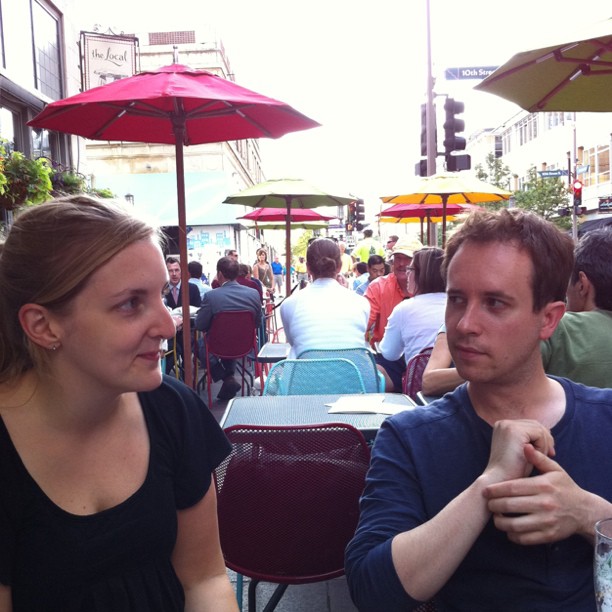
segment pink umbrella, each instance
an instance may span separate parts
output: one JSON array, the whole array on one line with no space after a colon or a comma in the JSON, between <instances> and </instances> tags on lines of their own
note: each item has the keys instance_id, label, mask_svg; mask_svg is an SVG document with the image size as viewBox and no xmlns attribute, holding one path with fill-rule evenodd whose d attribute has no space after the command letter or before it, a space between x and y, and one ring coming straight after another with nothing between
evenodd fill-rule
<instances>
[{"instance_id":1,"label":"pink umbrella","mask_svg":"<svg viewBox=\"0 0 612 612\"><path fill-rule=\"evenodd\" d=\"M283 102L261 95L205 70L196 70L180 64L173 64L155 70L143 72L48 104L28 125L77 135L96 140L114 140L175 145L176 158L179 235L179 252L182 263L182 283L186 286L188 279L187 262L186 215L183 146L259 137L277 138L287 133L315 127L320 125ZM192 385L191 338L190 319L186 315L183 328L185 381ZM188 291L182 293L183 312L189 312Z\"/></svg>"},{"instance_id":2,"label":"pink umbrella","mask_svg":"<svg viewBox=\"0 0 612 612\"><path fill-rule=\"evenodd\" d=\"M277 208L260 208L254 210L239 218L263 223L272 222L285 222L287 219L287 209ZM290 222L297 222L328 221L337 217L325 216L312 209L290 209Z\"/></svg>"}]
</instances>

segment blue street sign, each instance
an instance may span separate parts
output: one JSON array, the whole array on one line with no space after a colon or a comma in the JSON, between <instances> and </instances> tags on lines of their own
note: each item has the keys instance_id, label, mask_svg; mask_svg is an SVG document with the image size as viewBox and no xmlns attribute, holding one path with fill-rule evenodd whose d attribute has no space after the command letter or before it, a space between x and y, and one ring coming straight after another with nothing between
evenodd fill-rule
<instances>
[{"instance_id":1,"label":"blue street sign","mask_svg":"<svg viewBox=\"0 0 612 612\"><path fill-rule=\"evenodd\" d=\"M496 70L498 66L487 66L483 67L463 67L447 68L445 71L445 76L446 80L478 79L484 79Z\"/></svg>"},{"instance_id":2,"label":"blue street sign","mask_svg":"<svg viewBox=\"0 0 612 612\"><path fill-rule=\"evenodd\" d=\"M541 178L555 178L569 175L568 174L568 170L557 169L555 170L551 170L537 171Z\"/></svg>"}]
</instances>

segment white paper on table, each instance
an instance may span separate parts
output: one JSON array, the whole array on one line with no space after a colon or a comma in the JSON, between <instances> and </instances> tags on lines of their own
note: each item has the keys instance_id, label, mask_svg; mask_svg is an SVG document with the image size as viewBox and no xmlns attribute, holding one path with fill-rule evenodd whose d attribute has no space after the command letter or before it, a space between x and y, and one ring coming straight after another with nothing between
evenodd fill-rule
<instances>
[{"instance_id":1,"label":"white paper on table","mask_svg":"<svg viewBox=\"0 0 612 612\"><path fill-rule=\"evenodd\" d=\"M413 406L392 402L385 402L385 394L369 394L345 396L340 397L334 402L325 405L330 407L328 411L329 414L340 413L374 413L391 415L409 409L413 408Z\"/></svg>"}]
</instances>

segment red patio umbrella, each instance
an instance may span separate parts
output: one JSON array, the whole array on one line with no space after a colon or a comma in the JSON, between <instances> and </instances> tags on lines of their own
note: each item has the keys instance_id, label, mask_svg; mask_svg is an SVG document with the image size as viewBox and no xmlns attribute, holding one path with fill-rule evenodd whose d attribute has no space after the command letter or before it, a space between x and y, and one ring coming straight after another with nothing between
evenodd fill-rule
<instances>
[{"instance_id":1,"label":"red patio umbrella","mask_svg":"<svg viewBox=\"0 0 612 612\"><path fill-rule=\"evenodd\" d=\"M424 241L424 231L423 224L425 219L427 222L427 234L430 235L430 223L443 222L449 220L449 216L461 213L480 207L468 204L444 204L441 202L430 204L396 204L382 211L378 215L380 220L388 223L395 222L399 223L403 220L411 218L420 220L421 243Z\"/></svg>"},{"instance_id":2,"label":"red patio umbrella","mask_svg":"<svg viewBox=\"0 0 612 612\"><path fill-rule=\"evenodd\" d=\"M441 217L444 211L450 215L468 212L473 209L479 209L480 207L474 205L462 204L444 204L440 202L432 204L396 204L382 211L379 215L381 217L394 217L399 219L409 217L424 219L435 217Z\"/></svg>"},{"instance_id":3,"label":"red patio umbrella","mask_svg":"<svg viewBox=\"0 0 612 612\"><path fill-rule=\"evenodd\" d=\"M287 209L277 208L259 208L238 218L264 223L275 222L285 222L287 219ZM290 209L290 222L301 222L328 221L336 217L326 216L321 214L311 209Z\"/></svg>"},{"instance_id":4,"label":"red patio umbrella","mask_svg":"<svg viewBox=\"0 0 612 612\"><path fill-rule=\"evenodd\" d=\"M319 124L282 102L259 94L205 70L196 70L177 63L151 71L147 71L50 103L28 125L77 135L96 140L115 140L175 145L176 158L179 235L179 252L182 263L182 284L188 283L187 265L186 216L183 147L189 145L262 137L277 138L287 133L315 127ZM192 385L191 334L189 317L183 318L185 381ZM183 312L189 312L188 292L182 292Z\"/></svg>"}]
</instances>

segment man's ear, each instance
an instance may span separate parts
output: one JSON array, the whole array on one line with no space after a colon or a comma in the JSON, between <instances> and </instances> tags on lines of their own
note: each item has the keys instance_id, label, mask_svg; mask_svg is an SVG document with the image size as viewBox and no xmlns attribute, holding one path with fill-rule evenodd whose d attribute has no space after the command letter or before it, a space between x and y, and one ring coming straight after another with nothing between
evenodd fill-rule
<instances>
[{"instance_id":1,"label":"man's ear","mask_svg":"<svg viewBox=\"0 0 612 612\"><path fill-rule=\"evenodd\" d=\"M589 309L595 308L595 296L596 292L593 284L590 280L588 276L584 271L580 271L578 277L579 277L578 284L579 282L578 288L581 296L587 303Z\"/></svg>"},{"instance_id":2,"label":"man's ear","mask_svg":"<svg viewBox=\"0 0 612 612\"><path fill-rule=\"evenodd\" d=\"M554 332L559 322L566 311L566 307L564 301L557 301L555 302L551 302L544 306L542 324L540 332L540 340L547 340Z\"/></svg>"},{"instance_id":3,"label":"man's ear","mask_svg":"<svg viewBox=\"0 0 612 612\"><path fill-rule=\"evenodd\" d=\"M53 349L60 344L60 338L56 331L56 327L51 318L48 309L42 306L36 304L28 303L21 307L18 314L19 320L24 332L32 342L46 349Z\"/></svg>"}]
</instances>

